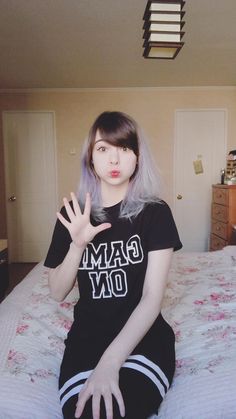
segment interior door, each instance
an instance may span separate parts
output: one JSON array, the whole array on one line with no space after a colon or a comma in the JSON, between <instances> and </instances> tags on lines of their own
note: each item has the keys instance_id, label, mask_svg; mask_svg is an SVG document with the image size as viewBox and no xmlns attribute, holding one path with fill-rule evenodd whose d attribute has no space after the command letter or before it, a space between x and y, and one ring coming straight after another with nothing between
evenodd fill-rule
<instances>
[{"instance_id":1,"label":"interior door","mask_svg":"<svg viewBox=\"0 0 236 419\"><path fill-rule=\"evenodd\" d=\"M211 188L212 184L219 183L220 179L220 170L225 167L226 161L226 135L227 115L226 110L213 110L176 110L174 168L174 209L176 221L182 242L184 251L206 251L209 247L209 243L211 212L211 201L212 195Z\"/></svg>"},{"instance_id":2,"label":"interior door","mask_svg":"<svg viewBox=\"0 0 236 419\"><path fill-rule=\"evenodd\" d=\"M38 262L44 258L50 241L53 226L55 222L55 215L57 203L55 149L54 116L53 112L3 112L3 127L5 166L6 189L7 223L9 258L10 262Z\"/></svg>"}]
</instances>

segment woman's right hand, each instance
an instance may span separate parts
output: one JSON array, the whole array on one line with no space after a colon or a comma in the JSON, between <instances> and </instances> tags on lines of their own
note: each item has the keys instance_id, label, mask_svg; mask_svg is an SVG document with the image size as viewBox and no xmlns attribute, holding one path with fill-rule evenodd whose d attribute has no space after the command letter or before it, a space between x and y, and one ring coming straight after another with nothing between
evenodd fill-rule
<instances>
[{"instance_id":1,"label":"woman's right hand","mask_svg":"<svg viewBox=\"0 0 236 419\"><path fill-rule=\"evenodd\" d=\"M57 212L57 217L66 228L69 232L73 242L78 248L85 248L90 241L99 233L111 227L111 223L103 223L97 226L93 226L90 221L91 205L91 201L89 193L87 193L85 203L84 212L82 213L78 202L76 196L72 191L71 195L73 206L73 210L66 197L63 200L64 204L68 217L70 221L68 221L63 217L61 213Z\"/></svg>"}]
</instances>

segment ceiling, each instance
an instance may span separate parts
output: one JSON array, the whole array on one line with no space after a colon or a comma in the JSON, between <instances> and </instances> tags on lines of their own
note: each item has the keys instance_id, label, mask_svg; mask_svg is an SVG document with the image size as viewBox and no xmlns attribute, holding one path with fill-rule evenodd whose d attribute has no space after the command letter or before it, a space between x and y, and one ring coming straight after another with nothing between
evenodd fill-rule
<instances>
[{"instance_id":1,"label":"ceiling","mask_svg":"<svg viewBox=\"0 0 236 419\"><path fill-rule=\"evenodd\" d=\"M84 88L129 87L188 86L236 86L236 0L186 0L185 8L184 46L175 60L151 60L143 58L142 19L147 0L0 0L0 89L53 88Z\"/></svg>"}]
</instances>

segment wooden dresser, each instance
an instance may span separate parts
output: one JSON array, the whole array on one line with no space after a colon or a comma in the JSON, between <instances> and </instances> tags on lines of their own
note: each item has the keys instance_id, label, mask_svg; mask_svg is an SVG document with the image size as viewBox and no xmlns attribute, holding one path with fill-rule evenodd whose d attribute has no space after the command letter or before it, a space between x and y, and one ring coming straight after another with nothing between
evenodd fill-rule
<instances>
[{"instance_id":1,"label":"wooden dresser","mask_svg":"<svg viewBox=\"0 0 236 419\"><path fill-rule=\"evenodd\" d=\"M225 246L229 244L232 233L232 225L236 223L236 185L220 185L213 185L212 190L212 208L211 229L210 246L210 250L220 250Z\"/></svg>"}]
</instances>

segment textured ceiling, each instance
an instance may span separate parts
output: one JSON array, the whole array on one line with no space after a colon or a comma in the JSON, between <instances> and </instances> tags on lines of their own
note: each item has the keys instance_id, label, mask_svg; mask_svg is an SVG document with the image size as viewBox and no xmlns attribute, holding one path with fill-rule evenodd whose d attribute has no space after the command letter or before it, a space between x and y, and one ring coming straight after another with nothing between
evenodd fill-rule
<instances>
[{"instance_id":1,"label":"textured ceiling","mask_svg":"<svg viewBox=\"0 0 236 419\"><path fill-rule=\"evenodd\" d=\"M0 0L0 89L31 88L73 88L130 87L187 86L236 86L236 0L186 0L185 9L184 46L175 60L149 60L143 58L142 19L147 0Z\"/></svg>"}]
</instances>

